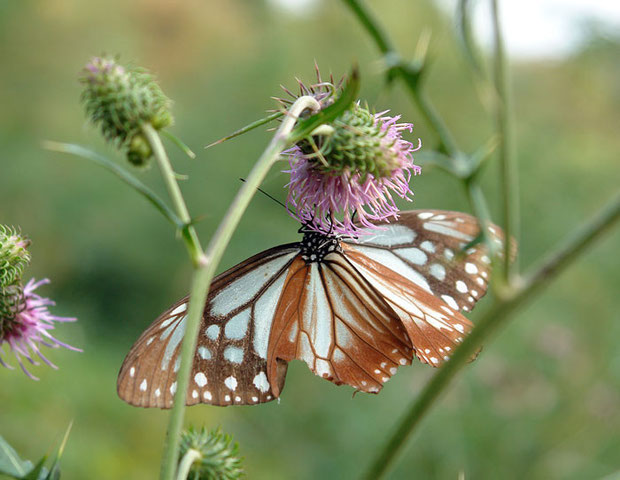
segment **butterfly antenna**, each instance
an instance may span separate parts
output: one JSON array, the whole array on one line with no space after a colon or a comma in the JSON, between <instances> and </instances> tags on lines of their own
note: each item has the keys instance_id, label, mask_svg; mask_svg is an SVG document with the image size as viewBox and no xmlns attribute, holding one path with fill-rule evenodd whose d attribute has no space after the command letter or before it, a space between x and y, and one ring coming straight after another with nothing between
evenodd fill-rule
<instances>
[{"instance_id":1,"label":"butterfly antenna","mask_svg":"<svg viewBox=\"0 0 620 480\"><path fill-rule=\"evenodd\" d=\"M287 209L286 205L282 202L261 188L257 186L257 190L278 204L286 209ZM240 182L241 181L245 183L247 181L243 178L240 178Z\"/></svg>"}]
</instances>

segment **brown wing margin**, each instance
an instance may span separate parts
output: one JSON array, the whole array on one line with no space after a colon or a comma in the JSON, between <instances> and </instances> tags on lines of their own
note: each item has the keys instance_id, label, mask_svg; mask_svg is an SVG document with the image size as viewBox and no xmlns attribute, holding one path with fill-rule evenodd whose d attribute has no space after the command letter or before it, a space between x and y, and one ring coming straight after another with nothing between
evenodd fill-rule
<instances>
[{"instance_id":1,"label":"brown wing margin","mask_svg":"<svg viewBox=\"0 0 620 480\"><path fill-rule=\"evenodd\" d=\"M254 348L255 324L259 322L270 323L272 319L265 319L255 308L265 296L274 294L278 282L282 283L299 247L296 242L269 249L248 259L216 277L212 283L201 324L187 396L187 404L205 403L224 406L232 404L253 404L270 401L275 398L266 377L266 359L257 354ZM134 344L124 361L119 373L117 391L120 398L134 406L170 408L174 397L181 344L185 328L185 319L188 297L185 297L159 316ZM211 315L214 298L225 289L249 274L259 272L275 262L279 262L277 270L268 276L249 300L233 308L224 315ZM280 390L283 386L286 367L277 371L276 380ZM291 256L290 260L284 261L286 256Z\"/></svg>"}]
</instances>

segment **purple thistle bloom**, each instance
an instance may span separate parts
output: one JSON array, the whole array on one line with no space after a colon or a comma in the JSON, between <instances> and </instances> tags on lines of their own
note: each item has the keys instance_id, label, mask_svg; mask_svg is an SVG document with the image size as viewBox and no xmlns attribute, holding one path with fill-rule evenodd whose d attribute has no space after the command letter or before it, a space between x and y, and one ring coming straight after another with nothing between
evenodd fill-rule
<instances>
[{"instance_id":1,"label":"purple thistle bloom","mask_svg":"<svg viewBox=\"0 0 620 480\"><path fill-rule=\"evenodd\" d=\"M392 218L397 219L399 210L395 203L393 195L411 201L412 192L409 186L410 176L421 173L421 168L413 163L412 153L421 147L420 140L415 148L412 143L402 139L402 130L412 131L413 125L409 123L397 123L401 116L390 117L385 115L386 111L374 115L356 103L331 125L335 131L332 135L321 138L313 145L306 140L283 153L288 157L291 175L287 203L289 213L303 224L318 231L351 236L369 233L367 229L377 229L376 223ZM360 230L358 223L367 230Z\"/></svg>"},{"instance_id":2,"label":"purple thistle bloom","mask_svg":"<svg viewBox=\"0 0 620 480\"><path fill-rule=\"evenodd\" d=\"M40 349L40 345L52 348L63 347L75 351L81 352L82 350L71 346L58 340L50 334L50 330L55 328L54 322L74 322L76 318L59 317L50 314L48 307L56 304L49 299L42 297L33 292L40 286L49 283L48 278L36 282L32 278L26 285L21 293L18 306L15 315L11 318L0 318L0 348L6 343L8 347L8 352L12 351L20 366L27 376L34 380L39 380L27 370L21 358L27 359L32 365L39 365L36 356L52 368L57 369L58 367L45 357ZM7 368L12 369L3 359L0 354L0 364Z\"/></svg>"}]
</instances>

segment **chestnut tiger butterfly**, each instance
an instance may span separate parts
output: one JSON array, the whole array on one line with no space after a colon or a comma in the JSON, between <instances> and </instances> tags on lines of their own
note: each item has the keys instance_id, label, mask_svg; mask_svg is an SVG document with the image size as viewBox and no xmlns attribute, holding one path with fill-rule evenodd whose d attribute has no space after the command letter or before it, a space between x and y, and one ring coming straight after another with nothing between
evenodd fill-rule
<instances>
[{"instance_id":1,"label":"chestnut tiger butterfly","mask_svg":"<svg viewBox=\"0 0 620 480\"><path fill-rule=\"evenodd\" d=\"M457 212L417 210L402 212L398 219L357 238L343 238L302 228L303 238L300 242L281 245L259 253L216 277L212 283L202 318L187 395L187 405L203 403L221 406L265 403L279 397L284 385L288 362L295 359L303 360L315 374L338 385L347 384L359 391L377 393L401 365L411 364L414 355L422 362L436 367L445 362L473 325L460 311L469 311L486 292L490 271L490 259L485 245L481 243L462 251L480 232L476 217ZM168 408L172 406L180 360L181 342L184 336L188 301L187 296L162 313L133 345L120 370L116 391L123 400L135 406ZM489 229L490 240L502 245L504 233L493 224Z\"/></svg>"}]
</instances>

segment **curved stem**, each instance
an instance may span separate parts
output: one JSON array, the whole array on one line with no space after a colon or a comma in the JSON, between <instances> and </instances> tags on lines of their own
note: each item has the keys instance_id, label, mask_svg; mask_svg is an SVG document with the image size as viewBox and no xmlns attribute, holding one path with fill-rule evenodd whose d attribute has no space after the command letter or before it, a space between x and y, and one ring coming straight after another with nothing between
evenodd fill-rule
<instances>
[{"instance_id":1,"label":"curved stem","mask_svg":"<svg viewBox=\"0 0 620 480\"><path fill-rule=\"evenodd\" d=\"M187 231L188 235L183 235L189 253L195 267L199 264L202 253L202 249L198 238L194 228L191 224L191 218L176 178L175 172L172 167L158 133L149 123L142 125L142 130L148 141L157 162L175 209L182 222L187 226Z\"/></svg>"},{"instance_id":2,"label":"curved stem","mask_svg":"<svg viewBox=\"0 0 620 480\"><path fill-rule=\"evenodd\" d=\"M415 69L403 62L387 33L380 24L363 0L342 0L351 10L373 39L379 50L390 64L389 66L393 72L402 78L409 90L414 101L431 128L435 130L439 141L439 150L451 156L455 156L458 152L458 148L450 131L428 97L420 88L420 70Z\"/></svg>"},{"instance_id":3,"label":"curved stem","mask_svg":"<svg viewBox=\"0 0 620 480\"><path fill-rule=\"evenodd\" d=\"M195 461L201 458L201 453L194 449L188 449L188 450L181 460L177 473L176 480L186 480L192 466Z\"/></svg>"},{"instance_id":4,"label":"curved stem","mask_svg":"<svg viewBox=\"0 0 620 480\"><path fill-rule=\"evenodd\" d=\"M177 378L177 389L169 421L167 437L162 463L161 480L172 480L178 456L178 444L182 427L187 392L200 324L210 285L222 256L229 241L251 199L280 154L290 143L289 135L301 113L307 109L317 111L321 107L313 97L305 96L299 98L292 106L269 144L247 177L211 240L205 253L201 254L194 271L186 323L186 329L181 350L181 362Z\"/></svg>"},{"instance_id":5,"label":"curved stem","mask_svg":"<svg viewBox=\"0 0 620 480\"><path fill-rule=\"evenodd\" d=\"M554 251L530 274L521 282L515 282L516 285L504 299L496 304L484 315L451 358L433 377L407 411L394 432L366 474L365 478L375 480L383 477L396 456L402 449L415 428L450 383L453 378L466 364L482 343L508 320L525 302L541 292L546 285L554 279L591 244L620 219L620 194L591 221L582 227L568 240Z\"/></svg>"}]
</instances>

